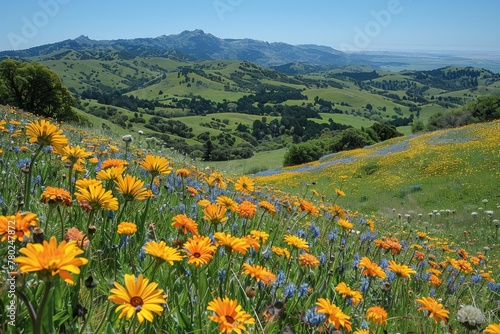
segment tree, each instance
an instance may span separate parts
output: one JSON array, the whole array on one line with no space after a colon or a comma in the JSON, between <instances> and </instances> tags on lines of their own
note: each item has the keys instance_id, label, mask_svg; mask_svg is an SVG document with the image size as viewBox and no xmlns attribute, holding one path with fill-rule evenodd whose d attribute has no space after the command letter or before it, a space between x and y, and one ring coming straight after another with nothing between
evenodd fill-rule
<instances>
[{"instance_id":1,"label":"tree","mask_svg":"<svg viewBox=\"0 0 500 334\"><path fill-rule=\"evenodd\" d=\"M475 118L480 121L490 121L500 118L500 95L490 95L486 96L480 97L475 101L468 104L463 109L468 112Z\"/></svg>"},{"instance_id":2,"label":"tree","mask_svg":"<svg viewBox=\"0 0 500 334\"><path fill-rule=\"evenodd\" d=\"M403 134L397 131L396 127L393 125L382 123L375 122L371 127L376 133L381 142L392 138L403 136Z\"/></svg>"},{"instance_id":3,"label":"tree","mask_svg":"<svg viewBox=\"0 0 500 334\"><path fill-rule=\"evenodd\" d=\"M212 153L214 149L213 143L212 142L210 138L209 137L203 146L204 150L203 158L202 156L203 161L211 161L212 159Z\"/></svg>"},{"instance_id":4,"label":"tree","mask_svg":"<svg viewBox=\"0 0 500 334\"><path fill-rule=\"evenodd\" d=\"M415 134L421 132L422 132L426 129L425 128L423 121L419 119L413 121L411 128L412 133Z\"/></svg>"},{"instance_id":5,"label":"tree","mask_svg":"<svg viewBox=\"0 0 500 334\"><path fill-rule=\"evenodd\" d=\"M24 63L10 59L0 62L0 103L6 104L10 104L41 116L50 117L62 120L73 120L78 118L72 110L72 106L74 102L73 98L69 91L62 83L57 74L44 65L37 63Z\"/></svg>"}]
</instances>

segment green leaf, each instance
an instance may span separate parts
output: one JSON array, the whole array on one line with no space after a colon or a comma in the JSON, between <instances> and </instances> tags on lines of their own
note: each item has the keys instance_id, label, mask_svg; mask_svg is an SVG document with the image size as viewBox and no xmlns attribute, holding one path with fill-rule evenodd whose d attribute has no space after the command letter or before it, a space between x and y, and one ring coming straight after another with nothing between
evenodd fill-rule
<instances>
[{"instance_id":1,"label":"green leaf","mask_svg":"<svg viewBox=\"0 0 500 334\"><path fill-rule=\"evenodd\" d=\"M111 323L109 321L106 326L105 333L106 334L116 334L116 332L113 328Z\"/></svg>"}]
</instances>

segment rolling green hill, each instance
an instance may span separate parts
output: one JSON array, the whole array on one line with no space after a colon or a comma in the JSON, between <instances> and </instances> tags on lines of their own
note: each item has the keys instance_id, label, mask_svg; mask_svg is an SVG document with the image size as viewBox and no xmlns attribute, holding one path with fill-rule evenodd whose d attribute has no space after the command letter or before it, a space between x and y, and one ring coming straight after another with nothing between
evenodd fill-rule
<instances>
[{"instance_id":1,"label":"rolling green hill","mask_svg":"<svg viewBox=\"0 0 500 334\"><path fill-rule=\"evenodd\" d=\"M341 126L368 127L377 122L390 123L406 134L411 133L410 126L416 118L426 123L433 114L456 108L483 95L500 93L500 75L483 69L456 66L426 71L411 71L393 72L355 65L334 69L330 67L297 65L302 74L285 74L273 69L262 67L246 61L232 60L197 60L178 52L171 52L157 56L137 56L123 51L97 48L89 50L61 49L45 55L26 57L25 61L41 62L57 73L77 99L77 109L119 125L124 133L141 131L148 136L156 136L167 144L188 154L201 151L208 138L222 150L233 150L228 159L238 158L238 150L245 146L255 151L280 149L292 142L299 142L317 138L325 127L336 132ZM283 67L283 71L289 71L290 67ZM314 128L314 122L321 126Z\"/></svg>"}]
</instances>

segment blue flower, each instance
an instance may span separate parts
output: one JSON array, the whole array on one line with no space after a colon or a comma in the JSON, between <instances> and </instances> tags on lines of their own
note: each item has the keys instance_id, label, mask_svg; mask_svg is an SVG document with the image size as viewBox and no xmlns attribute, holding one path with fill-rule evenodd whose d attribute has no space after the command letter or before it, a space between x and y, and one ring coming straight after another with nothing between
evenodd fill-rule
<instances>
[{"instance_id":1,"label":"blue flower","mask_svg":"<svg viewBox=\"0 0 500 334\"><path fill-rule=\"evenodd\" d=\"M283 294L285 299L293 298L295 293L296 287L291 281L287 286L285 286Z\"/></svg>"},{"instance_id":2,"label":"blue flower","mask_svg":"<svg viewBox=\"0 0 500 334\"><path fill-rule=\"evenodd\" d=\"M392 271L388 270L386 270L386 279L390 282L392 282L396 277L396 273Z\"/></svg>"},{"instance_id":3,"label":"blue flower","mask_svg":"<svg viewBox=\"0 0 500 334\"><path fill-rule=\"evenodd\" d=\"M49 145L50 146L45 146L43 149L43 153L46 154L50 154L52 152L53 148L53 147Z\"/></svg>"},{"instance_id":4,"label":"blue flower","mask_svg":"<svg viewBox=\"0 0 500 334\"><path fill-rule=\"evenodd\" d=\"M276 275L276 278L274 283L272 284L277 287L278 287L282 286L285 282L286 276L283 270L280 269Z\"/></svg>"},{"instance_id":5,"label":"blue flower","mask_svg":"<svg viewBox=\"0 0 500 334\"><path fill-rule=\"evenodd\" d=\"M357 268L357 267L359 263L360 257L358 253L355 253L353 258L352 269Z\"/></svg>"},{"instance_id":6,"label":"blue flower","mask_svg":"<svg viewBox=\"0 0 500 334\"><path fill-rule=\"evenodd\" d=\"M318 326L319 325L326 320L326 316L324 314L320 313L316 313L315 311L317 307L314 307L314 308L306 310L305 314L303 318L304 322L314 327Z\"/></svg>"},{"instance_id":7,"label":"blue flower","mask_svg":"<svg viewBox=\"0 0 500 334\"><path fill-rule=\"evenodd\" d=\"M219 281L223 281L226 277L226 270L224 268L220 268L222 269L219 269L218 275L218 279Z\"/></svg>"},{"instance_id":8,"label":"blue flower","mask_svg":"<svg viewBox=\"0 0 500 334\"><path fill-rule=\"evenodd\" d=\"M238 225L237 221L235 221L232 226L232 230L231 228L233 234L234 234L236 233L238 229Z\"/></svg>"},{"instance_id":9,"label":"blue flower","mask_svg":"<svg viewBox=\"0 0 500 334\"><path fill-rule=\"evenodd\" d=\"M322 252L319 257L319 261L321 265L322 264L323 265L326 261L326 255Z\"/></svg>"},{"instance_id":10,"label":"blue flower","mask_svg":"<svg viewBox=\"0 0 500 334\"><path fill-rule=\"evenodd\" d=\"M361 279L360 292L363 294L367 292L369 285L369 279L365 277L362 277Z\"/></svg>"},{"instance_id":11,"label":"blue flower","mask_svg":"<svg viewBox=\"0 0 500 334\"><path fill-rule=\"evenodd\" d=\"M23 158L25 159L20 159L17 163L16 165L18 169L19 169L27 165L29 165L30 161L30 159L28 158Z\"/></svg>"},{"instance_id":12,"label":"blue flower","mask_svg":"<svg viewBox=\"0 0 500 334\"><path fill-rule=\"evenodd\" d=\"M308 288L308 284L306 283L304 283L300 285L298 293L298 297L301 297L305 295L308 295L309 290Z\"/></svg>"},{"instance_id":13,"label":"blue flower","mask_svg":"<svg viewBox=\"0 0 500 334\"><path fill-rule=\"evenodd\" d=\"M474 275L471 277L471 281L474 283L477 283L481 281L482 279L482 275L480 274L476 275Z\"/></svg>"},{"instance_id":14,"label":"blue flower","mask_svg":"<svg viewBox=\"0 0 500 334\"><path fill-rule=\"evenodd\" d=\"M263 259L268 260L271 258L272 252L268 249L267 249L262 253Z\"/></svg>"},{"instance_id":15,"label":"blue flower","mask_svg":"<svg viewBox=\"0 0 500 334\"><path fill-rule=\"evenodd\" d=\"M127 245L129 241L129 236L127 235L122 235L120 239L120 243L119 247L122 249L124 249Z\"/></svg>"},{"instance_id":16,"label":"blue flower","mask_svg":"<svg viewBox=\"0 0 500 334\"><path fill-rule=\"evenodd\" d=\"M306 237L306 235L305 231L304 231L301 229L295 233L295 236L299 237L303 239L307 238Z\"/></svg>"},{"instance_id":17,"label":"blue flower","mask_svg":"<svg viewBox=\"0 0 500 334\"><path fill-rule=\"evenodd\" d=\"M220 247L219 250L219 255L222 257L224 257L226 253L224 247Z\"/></svg>"},{"instance_id":18,"label":"blue flower","mask_svg":"<svg viewBox=\"0 0 500 334\"><path fill-rule=\"evenodd\" d=\"M489 289L493 291L498 292L496 291L500 292L500 283L497 283L490 281L487 286L488 288Z\"/></svg>"},{"instance_id":19,"label":"blue flower","mask_svg":"<svg viewBox=\"0 0 500 334\"><path fill-rule=\"evenodd\" d=\"M337 240L337 234L335 230L335 233L330 233L328 236L328 241L332 242L336 242Z\"/></svg>"},{"instance_id":20,"label":"blue flower","mask_svg":"<svg viewBox=\"0 0 500 334\"><path fill-rule=\"evenodd\" d=\"M314 223L310 223L312 224L308 227L308 231L310 232L313 239L317 239L320 235L320 231L319 227L317 227Z\"/></svg>"}]
</instances>

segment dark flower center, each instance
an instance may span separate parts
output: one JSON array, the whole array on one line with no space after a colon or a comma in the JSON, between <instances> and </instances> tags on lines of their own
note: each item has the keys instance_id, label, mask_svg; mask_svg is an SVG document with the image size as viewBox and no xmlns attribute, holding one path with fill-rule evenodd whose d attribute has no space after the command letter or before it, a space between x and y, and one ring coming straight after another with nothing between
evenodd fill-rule
<instances>
[{"instance_id":1,"label":"dark flower center","mask_svg":"<svg viewBox=\"0 0 500 334\"><path fill-rule=\"evenodd\" d=\"M194 252L196 253L193 253L193 255L196 259L197 258L201 257L201 254L198 252Z\"/></svg>"},{"instance_id":2,"label":"dark flower center","mask_svg":"<svg viewBox=\"0 0 500 334\"><path fill-rule=\"evenodd\" d=\"M225 318L228 323L233 324L235 320L230 316L229 315L225 315Z\"/></svg>"},{"instance_id":3,"label":"dark flower center","mask_svg":"<svg viewBox=\"0 0 500 334\"><path fill-rule=\"evenodd\" d=\"M144 305L143 304L143 301L141 297L135 296L136 297L132 297L130 301L130 304L135 307L140 306Z\"/></svg>"}]
</instances>

